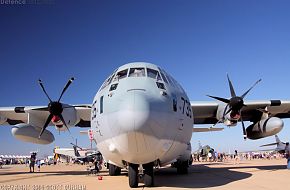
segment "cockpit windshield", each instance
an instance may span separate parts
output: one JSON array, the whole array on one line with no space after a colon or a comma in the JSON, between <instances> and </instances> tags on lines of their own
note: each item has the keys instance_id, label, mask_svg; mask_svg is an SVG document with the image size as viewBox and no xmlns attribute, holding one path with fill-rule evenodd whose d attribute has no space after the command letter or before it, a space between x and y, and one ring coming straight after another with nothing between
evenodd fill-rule
<instances>
[{"instance_id":1,"label":"cockpit windshield","mask_svg":"<svg viewBox=\"0 0 290 190\"><path fill-rule=\"evenodd\" d=\"M143 68L130 68L129 77L144 77L145 75L145 69Z\"/></svg>"}]
</instances>

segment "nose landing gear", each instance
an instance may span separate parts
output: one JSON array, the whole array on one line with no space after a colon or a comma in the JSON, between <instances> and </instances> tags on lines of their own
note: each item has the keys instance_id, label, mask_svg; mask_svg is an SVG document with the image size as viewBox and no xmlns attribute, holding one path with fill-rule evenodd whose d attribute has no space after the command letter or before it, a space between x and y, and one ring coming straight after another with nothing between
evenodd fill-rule
<instances>
[{"instance_id":1,"label":"nose landing gear","mask_svg":"<svg viewBox=\"0 0 290 190\"><path fill-rule=\"evenodd\" d=\"M138 166L140 165L135 164L131 164L130 162L129 167L128 175L129 181L129 185L131 188L135 188L138 187Z\"/></svg>"},{"instance_id":2,"label":"nose landing gear","mask_svg":"<svg viewBox=\"0 0 290 190\"><path fill-rule=\"evenodd\" d=\"M145 187L153 187L154 185L154 173L153 168L154 164L153 162L151 163L141 165L143 166L144 181ZM135 188L138 187L139 177L139 172L138 168L139 166L138 164L134 164L130 163L129 166L128 176L129 178L129 185L131 188Z\"/></svg>"}]
</instances>

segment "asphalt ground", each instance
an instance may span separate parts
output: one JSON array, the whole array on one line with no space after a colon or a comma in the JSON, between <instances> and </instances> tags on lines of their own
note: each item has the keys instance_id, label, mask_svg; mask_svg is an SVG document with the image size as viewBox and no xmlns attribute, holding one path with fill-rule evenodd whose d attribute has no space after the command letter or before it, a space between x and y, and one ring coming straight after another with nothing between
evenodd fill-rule
<instances>
[{"instance_id":1,"label":"asphalt ground","mask_svg":"<svg viewBox=\"0 0 290 190\"><path fill-rule=\"evenodd\" d=\"M230 162L223 163L197 162L190 167L188 175L178 175L175 168L166 167L155 170L155 187L149 189L189 189L238 190L252 189L259 190L290 189L290 170L286 169L286 159L279 160L253 160L249 161L245 160L237 164ZM0 170L0 190L6 190L10 189L17 190L76 190L74 189L83 190L111 190L109 189L120 190L129 189L127 173L124 169L120 176L109 176L108 172L105 168L97 175L87 175L86 166L80 165L74 165L58 164L60 165L42 166L39 173L35 167L36 173L29 173L29 168L24 165L3 166ZM147 189L141 182L138 189ZM100 175L102 178L100 181Z\"/></svg>"}]
</instances>

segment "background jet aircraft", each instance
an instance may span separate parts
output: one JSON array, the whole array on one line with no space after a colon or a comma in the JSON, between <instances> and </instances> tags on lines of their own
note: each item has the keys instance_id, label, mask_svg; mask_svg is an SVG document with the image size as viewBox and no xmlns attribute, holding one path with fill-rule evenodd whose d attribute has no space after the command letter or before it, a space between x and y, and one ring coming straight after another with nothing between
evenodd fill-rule
<instances>
[{"instance_id":1,"label":"background jet aircraft","mask_svg":"<svg viewBox=\"0 0 290 190\"><path fill-rule=\"evenodd\" d=\"M235 126L238 122L242 122L242 131L244 139L258 139L277 134L282 130L284 124L282 118L290 118L290 101L274 100L245 101L246 96L260 80L240 96L236 95L232 82L228 77L231 99L214 96L209 96L220 102L207 101L201 102L190 101L185 91L175 79L161 68L153 64L141 62L125 64L112 72L97 92L92 104L71 105L60 102L62 97L74 79L73 77L68 81L57 100L52 100L46 92L43 82L39 79L39 85L49 101L48 106L0 107L0 125L13 125L12 133L15 138L28 142L43 144L54 142L54 135L46 128L51 124L59 130L67 130L71 127L91 127L94 139L98 148L109 162L109 175L120 175L120 168L127 167L130 187L138 187L138 167L142 164L144 171L144 182L146 187L154 186L154 174L153 170L154 164L158 163L162 166L172 163L177 167L178 173L187 173L190 162L191 152L190 140L194 131L213 131L208 128L195 128L193 124L213 124L222 123L227 126ZM250 126L246 127L244 121L252 122Z\"/></svg>"},{"instance_id":2,"label":"background jet aircraft","mask_svg":"<svg viewBox=\"0 0 290 190\"><path fill-rule=\"evenodd\" d=\"M275 139L276 141L277 142L263 145L259 146L261 147L272 146L276 145L276 148L275 149L271 149L280 153L285 153L286 143L281 141L280 140L278 136L279 135L275 135Z\"/></svg>"},{"instance_id":3,"label":"background jet aircraft","mask_svg":"<svg viewBox=\"0 0 290 190\"><path fill-rule=\"evenodd\" d=\"M203 147L199 141L198 145L198 149L192 153L196 154L200 154L203 153L204 155L208 153L210 149L211 151L212 148L208 145L204 145Z\"/></svg>"},{"instance_id":4,"label":"background jet aircraft","mask_svg":"<svg viewBox=\"0 0 290 190\"><path fill-rule=\"evenodd\" d=\"M88 149L82 148L72 143L71 143L73 146L73 148L56 148L54 149L54 153L60 155L60 156L62 155L70 157L75 161L77 161L81 163L89 162L93 160L94 156L96 156L98 152L96 149Z\"/></svg>"}]
</instances>

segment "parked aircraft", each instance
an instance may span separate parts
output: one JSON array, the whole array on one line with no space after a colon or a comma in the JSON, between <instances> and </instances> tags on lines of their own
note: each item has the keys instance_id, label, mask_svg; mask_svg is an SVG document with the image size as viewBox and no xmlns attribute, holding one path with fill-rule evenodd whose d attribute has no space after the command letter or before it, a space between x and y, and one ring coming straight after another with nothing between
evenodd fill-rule
<instances>
[{"instance_id":1,"label":"parked aircraft","mask_svg":"<svg viewBox=\"0 0 290 190\"><path fill-rule=\"evenodd\" d=\"M154 186L154 175L153 168L155 162L162 166L171 163L175 163L178 173L187 173L191 152L190 140L194 131L212 131L208 128L195 128L193 124L213 124L222 123L227 126L235 126L240 120L244 138L257 139L277 134L283 127L283 122L281 118L290 118L290 101L272 100L246 101L245 97L260 80L255 83L252 87L240 96L236 95L233 85L228 76L228 81L232 98L228 99L215 96L209 96L220 102L207 101L201 102L190 101L185 91L175 79L161 68L153 64L141 62L137 62L124 65L113 71L101 86L91 104L79 105L71 105L60 102L62 97L74 79L72 77L65 86L58 100L52 100L47 93L41 80L39 80L39 84L49 101L48 106L0 107L0 125L13 125L12 133L15 138L28 142L43 144L54 142L54 136L46 127L52 125L61 130L67 130L71 127L91 127L98 148L110 164L109 169L110 175L118 175L121 167L128 168L129 183L130 187L138 187L138 167L142 164L144 171L144 182L146 187ZM246 128L243 121L252 121L251 125Z\"/></svg>"},{"instance_id":2,"label":"parked aircraft","mask_svg":"<svg viewBox=\"0 0 290 190\"><path fill-rule=\"evenodd\" d=\"M54 149L54 153L59 155L60 156L64 156L72 158L75 162L78 162L83 163L92 161L94 157L95 156L100 152L95 149L90 149L82 148L78 146L75 144L71 143L71 146L72 144L73 148L56 148Z\"/></svg>"},{"instance_id":3,"label":"parked aircraft","mask_svg":"<svg viewBox=\"0 0 290 190\"><path fill-rule=\"evenodd\" d=\"M286 143L286 142L279 141L281 140L279 139L278 135L275 135L275 139L276 141L277 142L273 143L262 145L259 147L272 146L276 145L276 148L275 149L271 149L271 150L276 151L280 153L285 153ZM289 145L289 142L288 143Z\"/></svg>"}]
</instances>

